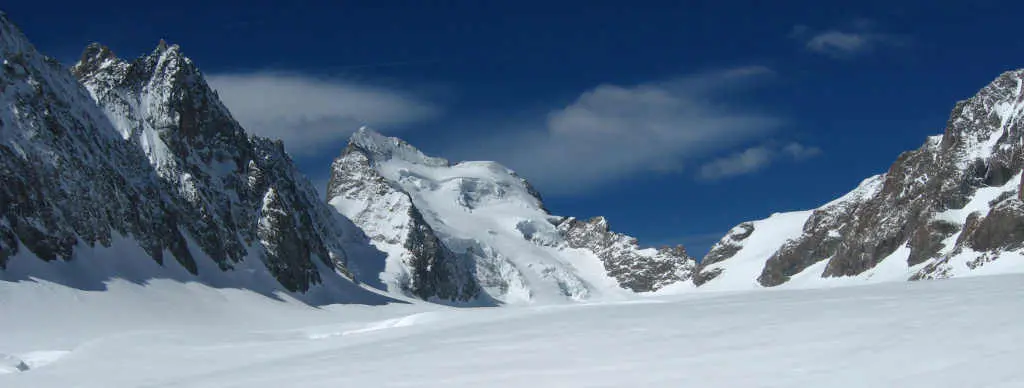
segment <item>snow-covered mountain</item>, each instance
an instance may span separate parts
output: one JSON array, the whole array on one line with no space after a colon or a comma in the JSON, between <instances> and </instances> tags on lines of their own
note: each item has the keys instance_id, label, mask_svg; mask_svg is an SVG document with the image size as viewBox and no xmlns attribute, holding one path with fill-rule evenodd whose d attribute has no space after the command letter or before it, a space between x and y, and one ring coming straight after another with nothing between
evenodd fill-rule
<instances>
[{"instance_id":1,"label":"snow-covered mountain","mask_svg":"<svg viewBox=\"0 0 1024 388\"><path fill-rule=\"evenodd\" d=\"M388 289L427 298L464 301L480 298L493 298L506 303L611 297L625 293L654 291L670 284L684 282L690 278L696 262L681 248L641 249L634 238L611 232L606 221L600 217L585 221L548 214L537 191L512 171L494 162L465 162L450 164L447 160L425 155L404 141L364 128L354 134L342 155L334 161L328 191L329 203L361 227L372 239L375 246L389 254L382 280Z\"/></svg>"},{"instance_id":2,"label":"snow-covered mountain","mask_svg":"<svg viewBox=\"0 0 1024 388\"><path fill-rule=\"evenodd\" d=\"M119 59L103 46L91 44L71 71L39 53L5 16L0 17L0 156L0 269L17 266L0 274L6 277L37 276L32 261L77 260L100 256L126 256L125 251L139 251L134 257L123 257L105 276L115 277L138 268L137 260L151 260L164 265L174 262L199 280L216 276L198 272L238 270L234 278L273 279L286 291L306 292L316 285L330 283L336 288L319 292L374 295L362 290L340 274L347 271L345 245L368 245L365 236L320 200L309 181L296 170L280 142L247 135L207 85L194 63L182 55L179 48L162 43L150 54L129 62Z\"/></svg>"},{"instance_id":3,"label":"snow-covered mountain","mask_svg":"<svg viewBox=\"0 0 1024 388\"><path fill-rule=\"evenodd\" d=\"M969 99L957 103L942 135L930 137L921 148L902 154L886 173L866 179L853 191L813 211L776 214L764 220L740 223L712 248L703 261L694 283L711 288L775 286L785 283L818 284L822 283L942 278L957 276L1024 271L1024 205L1021 188L1022 150L1024 138L1024 73L1024 69L1004 73Z\"/></svg>"},{"instance_id":4,"label":"snow-covered mountain","mask_svg":"<svg viewBox=\"0 0 1024 388\"><path fill-rule=\"evenodd\" d=\"M533 187L505 167L489 162L450 163L426 156L404 142L366 130L359 131L333 166L329 192L332 206L319 199L309 181L298 172L280 142L246 134L206 82L195 63L176 46L160 42L155 50L134 60L122 60L101 44L90 44L70 71L37 52L19 31L3 17L2 133L0 183L0 274L7 280L35 277L56 271L64 283L83 284L73 272L89 272L100 285L104 279L162 277L265 289L267 279L289 292L322 294L373 295L355 282L428 300L484 304L619 297L689 280L696 262L681 248L640 249L635 239L609 231L603 217L585 221L548 215ZM38 267L38 260L51 261L60 258L74 268ZM169 269L141 271L139 260L150 260Z\"/></svg>"}]
</instances>

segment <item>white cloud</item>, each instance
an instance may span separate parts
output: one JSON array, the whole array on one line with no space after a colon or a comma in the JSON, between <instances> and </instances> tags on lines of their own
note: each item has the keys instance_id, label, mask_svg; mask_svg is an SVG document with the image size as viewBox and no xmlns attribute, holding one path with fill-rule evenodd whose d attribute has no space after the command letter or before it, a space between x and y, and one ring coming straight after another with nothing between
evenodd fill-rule
<instances>
[{"instance_id":1,"label":"white cloud","mask_svg":"<svg viewBox=\"0 0 1024 388\"><path fill-rule=\"evenodd\" d=\"M802 161L820 155L822 151L817 147L804 145L797 143L790 143L780 147L766 144L749 148L745 150L715 159L701 166L698 172L698 178L705 180L717 180L756 172L776 161L781 157L787 157L796 161Z\"/></svg>"},{"instance_id":2,"label":"white cloud","mask_svg":"<svg viewBox=\"0 0 1024 388\"><path fill-rule=\"evenodd\" d=\"M724 157L716 159L702 166L699 171L699 177L702 179L712 180L751 173L760 170L772 162L776 155L774 151L765 146L758 146Z\"/></svg>"},{"instance_id":3,"label":"white cloud","mask_svg":"<svg viewBox=\"0 0 1024 388\"><path fill-rule=\"evenodd\" d=\"M811 37L806 44L807 48L813 51L830 54L849 53L857 53L868 49L871 43L871 39L869 35L861 33L843 32L841 31L831 30L819 33Z\"/></svg>"},{"instance_id":4,"label":"white cloud","mask_svg":"<svg viewBox=\"0 0 1024 388\"><path fill-rule=\"evenodd\" d=\"M871 51L880 46L886 45L893 46L902 44L905 39L897 35L882 33L875 30L872 22L864 20L853 22L848 28L835 28L823 30L815 30L803 25L799 25L793 28L790 36L802 42L806 48L810 51L836 58L850 57Z\"/></svg>"},{"instance_id":5,"label":"white cloud","mask_svg":"<svg viewBox=\"0 0 1024 388\"><path fill-rule=\"evenodd\" d=\"M726 93L729 100L736 100L742 91L772 72L764 67L746 67L631 86L601 85L587 91L566 107L549 112L540 130L515 130L510 134L492 140L489 147L474 141L470 151L456 150L475 158L495 159L504 163L529 179L546 193L563 194L579 192L620 180L637 173L679 171L685 163L768 133L781 123L778 118L718 102Z\"/></svg>"},{"instance_id":6,"label":"white cloud","mask_svg":"<svg viewBox=\"0 0 1024 388\"><path fill-rule=\"evenodd\" d=\"M391 129L434 117L440 112L437 107L408 92L337 79L319 78L289 73L260 72L255 73L210 75L207 79L237 120L251 133L284 140L289 152L297 154L310 154L337 146L360 126L365 124Z\"/></svg>"}]
</instances>

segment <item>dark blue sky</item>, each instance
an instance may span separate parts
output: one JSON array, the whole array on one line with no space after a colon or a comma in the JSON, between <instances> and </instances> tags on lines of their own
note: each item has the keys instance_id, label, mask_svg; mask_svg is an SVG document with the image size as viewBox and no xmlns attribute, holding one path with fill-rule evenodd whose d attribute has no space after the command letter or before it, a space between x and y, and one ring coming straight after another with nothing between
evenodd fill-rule
<instances>
[{"instance_id":1,"label":"dark blue sky","mask_svg":"<svg viewBox=\"0 0 1024 388\"><path fill-rule=\"evenodd\" d=\"M1003 71L1024 66L1024 42L1019 29L1024 3L987 1L941 5L932 1L789 2L741 1L567 1L563 2L411 1L342 1L288 5L252 2L246 7L186 1L97 6L95 2L16 2L2 7L40 49L68 64L89 41L100 41L125 58L149 52L161 37L178 44L208 74L238 118L254 132L283 137L302 168L316 181L324 180L330 160L344 147L344 136L362 122L403 138L427 152L455 159L497 159L538 184L551 211L561 215L607 215L614 228L652 244L682 242L698 255L734 224L780 211L813 208L855 187L862 178L884 171L900 152L918 147L928 135L940 133L954 103L973 94ZM282 113L266 107L268 96L287 99L297 108Z\"/></svg>"}]
</instances>

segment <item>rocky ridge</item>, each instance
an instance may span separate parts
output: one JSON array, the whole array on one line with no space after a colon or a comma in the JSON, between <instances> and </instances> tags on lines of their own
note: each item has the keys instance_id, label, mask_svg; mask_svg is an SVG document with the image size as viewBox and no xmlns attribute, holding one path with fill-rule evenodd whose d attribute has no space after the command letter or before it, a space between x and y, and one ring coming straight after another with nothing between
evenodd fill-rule
<instances>
[{"instance_id":1,"label":"rocky ridge","mask_svg":"<svg viewBox=\"0 0 1024 388\"><path fill-rule=\"evenodd\" d=\"M37 52L6 16L0 16L0 56L4 62L0 74L0 255L0 269L23 248L41 260L73 260L78 246L109 246L116 236L132 239L154 260L163 264L169 256L194 275L198 270L197 260L212 260L225 272L250 257L261 260L271 275L288 291L303 292L346 269L345 243L359 244L362 234L346 233L345 220L321 201L309 181L297 171L280 142L247 135L206 83L195 64L175 46L161 42L153 52L132 61L119 60L107 47L91 44L71 71Z\"/></svg>"},{"instance_id":2,"label":"rocky ridge","mask_svg":"<svg viewBox=\"0 0 1024 388\"><path fill-rule=\"evenodd\" d=\"M1004 73L974 96L955 105L943 134L929 138L921 148L902 154L886 173L867 179L854 191L813 211L797 234L780 237L786 242L763 258L764 266L757 280L762 286L778 286L811 267L822 272L811 275L827 278L871 276L882 261L902 262L902 278L916 279L948 277L973 271L1002 257L1012 261L1024 245L1024 214L1021 201L1020 178L1024 129L1024 94L1022 90L1023 69ZM701 284L712 280L723 271L729 271L728 260L744 248L742 241L758 231L748 222L736 228L714 246L704 260L697 278Z\"/></svg>"}]
</instances>

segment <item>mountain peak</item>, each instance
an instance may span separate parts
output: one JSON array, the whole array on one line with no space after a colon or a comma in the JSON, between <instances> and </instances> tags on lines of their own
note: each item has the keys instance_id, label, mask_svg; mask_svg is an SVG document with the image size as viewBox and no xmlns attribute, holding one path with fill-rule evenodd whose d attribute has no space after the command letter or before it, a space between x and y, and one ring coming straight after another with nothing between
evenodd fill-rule
<instances>
[{"instance_id":1,"label":"mountain peak","mask_svg":"<svg viewBox=\"0 0 1024 388\"><path fill-rule=\"evenodd\" d=\"M977 159L987 160L998 147L1015 145L1021 138L1022 134L1017 124L1024 115L1024 68L1004 72L970 98L958 102L952 111L939 146L944 150L943 155L960 160L959 169L963 167Z\"/></svg>"},{"instance_id":2,"label":"mountain peak","mask_svg":"<svg viewBox=\"0 0 1024 388\"><path fill-rule=\"evenodd\" d=\"M428 156L410 144L398 138L386 136L364 125L351 136L346 153L355 150L361 151L371 160L378 162L395 159L414 164L441 167L446 167L450 165L447 159Z\"/></svg>"},{"instance_id":3,"label":"mountain peak","mask_svg":"<svg viewBox=\"0 0 1024 388\"><path fill-rule=\"evenodd\" d=\"M7 52L25 52L34 51L34 49L27 39L16 25L7 18L5 14L0 13L0 54Z\"/></svg>"},{"instance_id":4,"label":"mountain peak","mask_svg":"<svg viewBox=\"0 0 1024 388\"><path fill-rule=\"evenodd\" d=\"M165 39L160 39L151 54L151 56L172 58L177 59L183 59L188 60L188 58L183 55L180 45L176 44L168 44Z\"/></svg>"},{"instance_id":5,"label":"mountain peak","mask_svg":"<svg viewBox=\"0 0 1024 388\"><path fill-rule=\"evenodd\" d=\"M112 115L133 118L114 122L115 126L124 138L139 140L151 162L163 170L184 162L193 155L205 163L222 162L233 159L239 165L250 151L247 136L207 83L196 65L182 53L180 46L161 39L153 51L130 61L119 59L107 48L98 44L91 44L85 49L82 60L71 70L98 102L113 111Z\"/></svg>"},{"instance_id":6,"label":"mountain peak","mask_svg":"<svg viewBox=\"0 0 1024 388\"><path fill-rule=\"evenodd\" d=\"M83 51L79 60L76 64L71 67L71 72L80 78L85 75L93 73L112 64L122 62L113 52L110 48L97 42L92 42Z\"/></svg>"},{"instance_id":7,"label":"mountain peak","mask_svg":"<svg viewBox=\"0 0 1024 388\"><path fill-rule=\"evenodd\" d=\"M183 54L180 46L176 44L169 44L163 39L161 39L154 50L143 59L147 66L157 72L168 72L186 75L197 74L199 73L192 60Z\"/></svg>"},{"instance_id":8,"label":"mountain peak","mask_svg":"<svg viewBox=\"0 0 1024 388\"><path fill-rule=\"evenodd\" d=\"M377 131L367 126L361 126L350 138L350 142L359 144L381 142L388 138Z\"/></svg>"},{"instance_id":9,"label":"mountain peak","mask_svg":"<svg viewBox=\"0 0 1024 388\"><path fill-rule=\"evenodd\" d=\"M83 52L80 60L84 62L89 61L103 60L112 58L116 58L111 49L107 46L97 42L93 42L86 46Z\"/></svg>"}]
</instances>

